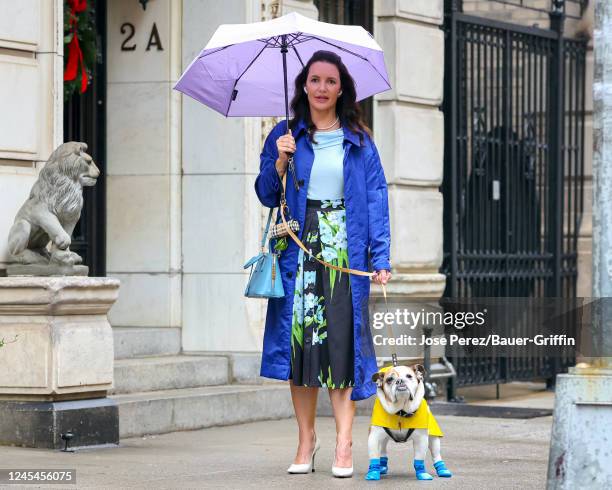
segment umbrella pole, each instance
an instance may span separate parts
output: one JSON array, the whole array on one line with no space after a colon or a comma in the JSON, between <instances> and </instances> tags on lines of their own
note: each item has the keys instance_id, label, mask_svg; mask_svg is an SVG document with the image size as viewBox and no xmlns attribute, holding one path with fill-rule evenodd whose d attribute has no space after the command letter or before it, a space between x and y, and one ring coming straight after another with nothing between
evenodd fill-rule
<instances>
[{"instance_id":1,"label":"umbrella pole","mask_svg":"<svg viewBox=\"0 0 612 490\"><path fill-rule=\"evenodd\" d=\"M284 86L285 106L286 120L286 124L287 132L289 132L289 128L288 91L287 70L287 66L286 55L288 51L288 46L286 38L286 35L281 35L281 51L283 64ZM289 169L292 174L294 185L296 190L299 190L299 186L298 181L296 176L295 167L293 161L293 156L292 153L289 157L289 161L288 163Z\"/></svg>"},{"instance_id":2,"label":"umbrella pole","mask_svg":"<svg viewBox=\"0 0 612 490\"><path fill-rule=\"evenodd\" d=\"M287 133L289 130L289 121L288 98L288 91L287 70L287 66L286 55L288 51L288 45L286 39L286 35L282 35L281 51L283 64L284 86L285 105L286 121Z\"/></svg>"}]
</instances>

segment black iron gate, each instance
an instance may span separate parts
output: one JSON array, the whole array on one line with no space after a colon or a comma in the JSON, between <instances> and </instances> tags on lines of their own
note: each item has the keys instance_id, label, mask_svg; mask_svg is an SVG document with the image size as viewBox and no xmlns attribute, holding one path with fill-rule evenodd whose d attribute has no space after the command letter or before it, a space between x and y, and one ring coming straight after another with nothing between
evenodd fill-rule
<instances>
[{"instance_id":1,"label":"black iron gate","mask_svg":"<svg viewBox=\"0 0 612 490\"><path fill-rule=\"evenodd\" d=\"M445 7L446 52L444 101L445 131L444 179L442 187L444 198L444 259L441 271L447 276L445 297L576 297L577 243L583 207L585 58L586 42L563 38L564 2L553 2L550 30L515 25L465 14L461 10L461 1L447 1ZM516 380L544 378L551 382L556 374L575 362L569 355L561 359L523 359L516 369L510 359L498 359L493 366L490 359L451 359L457 370L457 377L449 392L451 399L457 386L500 383Z\"/></svg>"},{"instance_id":2,"label":"black iron gate","mask_svg":"<svg viewBox=\"0 0 612 490\"><path fill-rule=\"evenodd\" d=\"M89 266L89 276L106 276L105 264L106 252L105 244L106 218L105 208L106 194L105 190L106 172L106 119L105 115L106 89L106 0L95 0L95 21L97 34L98 56L91 83L84 94L75 94L64 105L64 141L79 141L87 143L89 152L102 173L95 186L84 188L84 203L80 220L73 233L71 249L83 257L84 264Z\"/></svg>"}]
</instances>

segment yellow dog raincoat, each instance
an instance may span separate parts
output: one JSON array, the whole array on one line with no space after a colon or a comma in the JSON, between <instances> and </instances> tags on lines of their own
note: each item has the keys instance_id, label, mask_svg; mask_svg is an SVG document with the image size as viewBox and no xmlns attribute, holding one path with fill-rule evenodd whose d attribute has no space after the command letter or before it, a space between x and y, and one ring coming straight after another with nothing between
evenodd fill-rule
<instances>
[{"instance_id":1,"label":"yellow dog raincoat","mask_svg":"<svg viewBox=\"0 0 612 490\"><path fill-rule=\"evenodd\" d=\"M391 414L385 411L378 397L376 397L371 418L371 425L389 428L390 429L420 429L427 428L429 435L442 437L443 434L425 399L423 399L417 411L412 415L408 417L402 416L395 414ZM391 367L380 368L380 372L384 372Z\"/></svg>"}]
</instances>

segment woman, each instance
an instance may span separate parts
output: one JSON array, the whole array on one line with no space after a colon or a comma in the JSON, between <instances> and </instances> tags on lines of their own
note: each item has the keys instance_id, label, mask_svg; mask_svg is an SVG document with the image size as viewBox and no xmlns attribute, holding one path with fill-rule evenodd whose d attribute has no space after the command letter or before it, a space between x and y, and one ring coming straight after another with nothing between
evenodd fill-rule
<instances>
[{"instance_id":1,"label":"woman","mask_svg":"<svg viewBox=\"0 0 612 490\"><path fill-rule=\"evenodd\" d=\"M287 176L286 198L290 214L300 225L299 237L313 255L338 266L366 271L374 269L374 282L385 285L391 277L389 258L390 236L387 187L381 163L369 129L362 121L353 80L339 56L332 52L318 50L295 79L295 94L291 102L294 118L289 122L290 131L286 132L286 121L281 121L267 136L261 156L260 172L255 182L255 190L262 204L268 207L278 207L283 175L288 172L288 155L294 153L295 177L290 171ZM314 456L319 446L314 427L318 387L328 387L337 429L335 458L332 467L333 476L352 476L352 423L355 409L353 401L367 398L375 393L376 388L371 379L377 367L368 318L369 278L328 269L302 251L290 238L276 240L274 247L280 252L279 265L286 297L269 300L264 337L261 371L262 376L289 381L299 432L299 442L295 459L287 472L302 473L313 471Z\"/></svg>"}]
</instances>

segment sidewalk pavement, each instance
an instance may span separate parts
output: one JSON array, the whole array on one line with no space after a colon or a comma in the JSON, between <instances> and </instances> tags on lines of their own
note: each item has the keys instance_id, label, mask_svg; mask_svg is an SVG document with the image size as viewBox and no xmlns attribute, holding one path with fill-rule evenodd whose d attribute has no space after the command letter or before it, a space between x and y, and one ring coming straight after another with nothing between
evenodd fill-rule
<instances>
[{"instance_id":1,"label":"sidewalk pavement","mask_svg":"<svg viewBox=\"0 0 612 490\"><path fill-rule=\"evenodd\" d=\"M488 385L468 387L458 389L458 394L464 396L465 402L474 405L480 405L545 409L553 410L555 403L555 391L547 390L544 382L512 382L505 384L500 384L499 389L500 399L497 399L496 385Z\"/></svg>"},{"instance_id":2,"label":"sidewalk pavement","mask_svg":"<svg viewBox=\"0 0 612 490\"><path fill-rule=\"evenodd\" d=\"M77 469L77 488L145 488L150 489L209 488L376 488L452 488L475 489L543 488L545 484L552 416L521 420L447 416L439 416L438 421L445 435L442 441L442 456L455 476L449 479L434 478L434 482L417 482L412 467L413 452L412 444L389 444L389 475L379 482L365 482L364 476L368 466L367 439L369 420L368 416L356 416L353 432L354 476L349 479L336 479L330 474L334 451L335 425L332 417L317 417L317 431L322 444L315 461L316 472L306 475L288 475L286 469L293 459L296 447L296 428L294 419L268 421L121 440L120 447L79 451L75 453L21 448L0 447L0 468ZM75 486L46 485L17 487L10 485L1 488L75 488ZM435 475L429 454L425 463L430 472Z\"/></svg>"}]
</instances>

